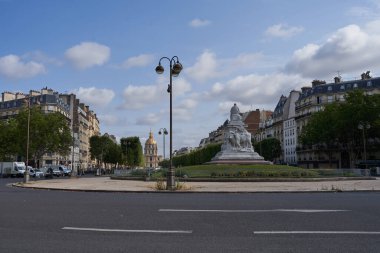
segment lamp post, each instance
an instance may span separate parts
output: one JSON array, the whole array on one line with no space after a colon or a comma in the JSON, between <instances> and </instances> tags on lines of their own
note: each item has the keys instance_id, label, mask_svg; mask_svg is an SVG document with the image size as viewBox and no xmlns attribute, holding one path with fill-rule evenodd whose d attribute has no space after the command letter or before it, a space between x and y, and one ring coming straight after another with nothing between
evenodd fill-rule
<instances>
[{"instance_id":1,"label":"lamp post","mask_svg":"<svg viewBox=\"0 0 380 253\"><path fill-rule=\"evenodd\" d=\"M174 179L175 175L173 166L172 165L172 95L173 91L172 80L172 76L177 77L183 68L177 56L173 56L171 59L167 57L162 57L159 61L159 63L155 70L157 74L161 74L164 72L164 68L161 64L161 60L165 59L169 61L170 65L170 82L168 86L167 92L170 93L170 130L169 134L170 138L170 156L169 169L167 175L167 190L174 190L175 188L175 183Z\"/></svg>"},{"instance_id":2,"label":"lamp post","mask_svg":"<svg viewBox=\"0 0 380 253\"><path fill-rule=\"evenodd\" d=\"M358 128L358 129L362 130L363 144L364 160L365 164L365 168L367 169L367 165L366 148L366 143L365 134L365 130L370 128L370 124L365 122L363 123L359 123Z\"/></svg>"},{"instance_id":3,"label":"lamp post","mask_svg":"<svg viewBox=\"0 0 380 253\"><path fill-rule=\"evenodd\" d=\"M166 128L160 128L159 132L158 133L160 136L162 133L163 137L163 151L164 161L166 157L165 156L165 135L168 135L168 132Z\"/></svg>"},{"instance_id":4,"label":"lamp post","mask_svg":"<svg viewBox=\"0 0 380 253\"><path fill-rule=\"evenodd\" d=\"M28 102L27 100L28 105L28 109L27 126L27 134L26 151L26 166L24 176L24 183L28 183L30 178L29 177L29 170L28 166L29 156L29 148L30 130L30 97L28 97Z\"/></svg>"}]
</instances>

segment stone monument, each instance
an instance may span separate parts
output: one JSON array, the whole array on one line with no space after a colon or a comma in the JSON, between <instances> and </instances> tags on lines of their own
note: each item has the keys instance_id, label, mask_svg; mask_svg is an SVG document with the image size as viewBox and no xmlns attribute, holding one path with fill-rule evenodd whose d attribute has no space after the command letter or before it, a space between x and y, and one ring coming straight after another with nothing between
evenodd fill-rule
<instances>
[{"instance_id":1,"label":"stone monument","mask_svg":"<svg viewBox=\"0 0 380 253\"><path fill-rule=\"evenodd\" d=\"M225 129L224 136L224 142L221 147L221 151L216 154L214 158L206 164L270 164L270 162L264 160L264 158L257 153L252 146L251 141L251 134L245 129L244 124L242 120L238 106L235 103L230 112L230 120Z\"/></svg>"}]
</instances>

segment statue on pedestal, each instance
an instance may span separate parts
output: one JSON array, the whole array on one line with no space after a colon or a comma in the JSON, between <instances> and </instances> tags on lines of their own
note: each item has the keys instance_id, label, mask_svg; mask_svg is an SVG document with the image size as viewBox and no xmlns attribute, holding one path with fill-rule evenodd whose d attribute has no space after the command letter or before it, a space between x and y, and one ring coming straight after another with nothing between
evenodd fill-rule
<instances>
[{"instance_id":1,"label":"statue on pedestal","mask_svg":"<svg viewBox=\"0 0 380 253\"><path fill-rule=\"evenodd\" d=\"M230 112L230 120L225 129L224 138L224 142L221 147L221 151L208 163L215 163L248 164L269 164L269 162L264 160L265 159L255 152L251 142L251 134L245 129L245 125L242 120L238 106L235 103Z\"/></svg>"}]
</instances>

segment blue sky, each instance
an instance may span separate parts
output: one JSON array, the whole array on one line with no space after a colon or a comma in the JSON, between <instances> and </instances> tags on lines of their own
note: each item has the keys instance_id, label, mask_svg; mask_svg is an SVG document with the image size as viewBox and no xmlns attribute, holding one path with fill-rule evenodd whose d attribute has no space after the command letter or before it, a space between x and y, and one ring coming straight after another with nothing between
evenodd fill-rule
<instances>
[{"instance_id":1,"label":"blue sky","mask_svg":"<svg viewBox=\"0 0 380 253\"><path fill-rule=\"evenodd\" d=\"M310 84L313 79L321 79L330 82L338 72L347 80L359 77L362 72L370 70L373 76L379 76L380 60L380 1L368 0L353 1L297 0L261 0L147 1L45 0L0 0L0 90L27 92L31 89L38 90L46 86L60 92L73 92L96 112L101 124L101 132L112 134L118 137L139 136L143 143L148 136L151 128L158 143L159 153L162 153L162 138L157 133L161 127L169 128L169 95L166 90L169 79L168 70L162 75L157 75L154 70L160 58L178 56L184 68L179 77L173 79L173 148L198 145L200 140L226 120L233 103L237 103L242 111L258 108L272 110L281 95L288 95L290 91ZM163 66L168 69L168 62L163 62Z\"/></svg>"}]
</instances>

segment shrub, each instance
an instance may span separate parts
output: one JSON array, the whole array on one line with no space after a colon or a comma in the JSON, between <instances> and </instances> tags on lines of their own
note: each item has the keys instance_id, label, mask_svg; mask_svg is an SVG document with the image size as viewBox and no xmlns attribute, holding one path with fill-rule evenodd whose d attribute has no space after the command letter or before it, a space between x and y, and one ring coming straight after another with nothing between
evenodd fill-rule
<instances>
[{"instance_id":1,"label":"shrub","mask_svg":"<svg viewBox=\"0 0 380 253\"><path fill-rule=\"evenodd\" d=\"M162 178L158 178L160 179L157 179L155 187L156 190L165 190L166 188L166 183L164 179Z\"/></svg>"},{"instance_id":2,"label":"shrub","mask_svg":"<svg viewBox=\"0 0 380 253\"><path fill-rule=\"evenodd\" d=\"M291 174L293 177L297 177L297 178L301 177L301 172L299 171L292 171Z\"/></svg>"}]
</instances>

